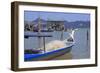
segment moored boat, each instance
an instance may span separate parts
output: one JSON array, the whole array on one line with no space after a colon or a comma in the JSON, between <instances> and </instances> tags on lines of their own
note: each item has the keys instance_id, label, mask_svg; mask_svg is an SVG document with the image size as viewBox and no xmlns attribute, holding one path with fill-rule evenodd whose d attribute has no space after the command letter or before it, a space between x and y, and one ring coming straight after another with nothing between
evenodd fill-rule
<instances>
[{"instance_id":1,"label":"moored boat","mask_svg":"<svg viewBox=\"0 0 100 73\"><path fill-rule=\"evenodd\" d=\"M68 47L61 48L57 48L59 49L48 52L37 54L31 54L33 53L29 54L29 52L27 55L27 52L24 56L24 60L27 61L36 61L45 60L49 60L54 58L65 54L71 51L72 47L73 45L74 47L74 43L68 43L70 44L66 46Z\"/></svg>"},{"instance_id":2,"label":"moored boat","mask_svg":"<svg viewBox=\"0 0 100 73\"><path fill-rule=\"evenodd\" d=\"M49 60L59 56L63 55L70 52L75 43L75 40L74 40L74 32L75 32L75 30L72 31L71 33L69 33L70 34L70 37L66 39L61 42L64 42L66 45L65 47L62 47L62 48L58 48L54 50L48 51L47 52L43 52L46 49L44 44L44 48L45 48L44 50L33 50L33 51L31 51L31 53L24 53L24 59L25 61L39 61L39 60ZM37 37L43 37L44 38L44 37L48 37L48 35L38 35ZM28 37L36 37L36 35L34 36L33 35L29 35L29 36L27 35ZM37 53L34 53L34 52L37 52ZM49 35L50 38L51 36ZM26 35L25 36L26 36ZM45 40L44 40L45 41ZM45 43L44 43L45 44Z\"/></svg>"}]
</instances>

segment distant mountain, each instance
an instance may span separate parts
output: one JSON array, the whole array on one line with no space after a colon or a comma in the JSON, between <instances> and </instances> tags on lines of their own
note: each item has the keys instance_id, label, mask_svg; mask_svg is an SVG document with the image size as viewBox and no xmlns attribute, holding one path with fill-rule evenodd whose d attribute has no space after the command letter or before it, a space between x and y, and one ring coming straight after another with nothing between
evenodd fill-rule
<instances>
[{"instance_id":1,"label":"distant mountain","mask_svg":"<svg viewBox=\"0 0 100 73\"><path fill-rule=\"evenodd\" d=\"M80 21L70 22L66 22L65 20L64 24L66 28L86 28L90 27L90 21Z\"/></svg>"},{"instance_id":2,"label":"distant mountain","mask_svg":"<svg viewBox=\"0 0 100 73\"><path fill-rule=\"evenodd\" d=\"M47 23L47 21L43 19L39 18L36 19L31 22L34 24L38 24L39 20L41 23L46 25Z\"/></svg>"}]
</instances>

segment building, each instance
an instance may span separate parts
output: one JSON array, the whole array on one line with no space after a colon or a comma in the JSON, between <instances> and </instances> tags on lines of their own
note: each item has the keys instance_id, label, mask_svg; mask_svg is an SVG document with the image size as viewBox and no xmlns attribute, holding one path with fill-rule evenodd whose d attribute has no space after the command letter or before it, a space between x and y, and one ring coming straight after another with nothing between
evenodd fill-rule
<instances>
[{"instance_id":1,"label":"building","mask_svg":"<svg viewBox=\"0 0 100 73\"><path fill-rule=\"evenodd\" d=\"M55 20L44 20L40 18L37 18L37 19L31 22L29 23L31 24L25 23L24 29L25 27L25 32L26 30L29 31L38 31L40 29L43 31L60 31L64 30L64 21L59 20L61 21ZM39 24L40 24L40 25L39 26Z\"/></svg>"},{"instance_id":2,"label":"building","mask_svg":"<svg viewBox=\"0 0 100 73\"><path fill-rule=\"evenodd\" d=\"M60 31L64 30L64 21L55 21L51 20L53 21L47 21L47 28L50 30Z\"/></svg>"}]
</instances>

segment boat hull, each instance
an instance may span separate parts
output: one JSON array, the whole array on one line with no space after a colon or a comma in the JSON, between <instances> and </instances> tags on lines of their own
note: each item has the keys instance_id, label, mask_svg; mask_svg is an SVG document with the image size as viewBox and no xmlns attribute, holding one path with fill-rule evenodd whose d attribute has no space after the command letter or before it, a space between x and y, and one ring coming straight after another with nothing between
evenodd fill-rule
<instances>
[{"instance_id":1,"label":"boat hull","mask_svg":"<svg viewBox=\"0 0 100 73\"><path fill-rule=\"evenodd\" d=\"M41 54L25 54L24 57L24 61L37 61L46 60L50 60L54 58L65 54L70 52L72 48L73 45L70 46L65 48L61 48L61 49L49 52Z\"/></svg>"}]
</instances>

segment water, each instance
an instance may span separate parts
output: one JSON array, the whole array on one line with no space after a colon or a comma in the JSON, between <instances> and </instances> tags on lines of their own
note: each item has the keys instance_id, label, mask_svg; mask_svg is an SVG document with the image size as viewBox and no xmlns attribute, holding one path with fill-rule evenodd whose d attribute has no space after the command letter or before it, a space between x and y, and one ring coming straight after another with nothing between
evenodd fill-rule
<instances>
[{"instance_id":1,"label":"water","mask_svg":"<svg viewBox=\"0 0 100 73\"><path fill-rule=\"evenodd\" d=\"M90 58L90 41L89 36L90 34L88 32L88 37L87 36L87 31L90 32L89 29L87 29L83 28L85 29L80 29L76 32L75 37L75 43L76 41L75 46L73 46L71 53L72 51L72 55L73 59L79 59ZM87 37L88 39L87 41Z\"/></svg>"},{"instance_id":2,"label":"water","mask_svg":"<svg viewBox=\"0 0 100 73\"><path fill-rule=\"evenodd\" d=\"M71 53L69 56L71 56L71 59L81 59L90 58L90 45L89 42L90 44L89 40L90 42L89 38L88 39L87 36L87 32L88 30L88 38L89 36L90 35L89 32L90 32L89 29L90 28L79 28L75 33L74 38L75 36L75 44L72 48ZM38 42L39 44L38 39L37 37L31 37L27 39L24 39L24 48L27 49L38 49L39 47ZM55 31L56 32L45 32L42 34L49 34L50 35L51 33L52 37L47 37L46 39L46 43L50 43L48 42L55 40L60 40L61 36L61 33L63 32L59 32ZM63 35L64 33L63 40L69 37L69 36L68 32L64 32ZM41 48L43 45L43 41L42 43L43 39L41 37L41 46L40 44ZM28 34L38 34L36 33L28 32ZM62 57L65 58L66 59L67 59L66 55ZM60 59L62 59L62 58L61 56Z\"/></svg>"}]
</instances>

